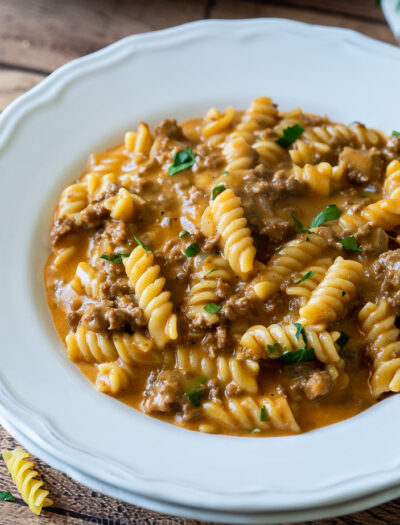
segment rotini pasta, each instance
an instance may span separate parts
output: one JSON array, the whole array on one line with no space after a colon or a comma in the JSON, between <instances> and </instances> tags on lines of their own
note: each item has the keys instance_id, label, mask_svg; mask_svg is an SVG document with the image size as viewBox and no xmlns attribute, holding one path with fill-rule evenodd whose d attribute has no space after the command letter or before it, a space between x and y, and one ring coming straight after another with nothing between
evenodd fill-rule
<instances>
[{"instance_id":1,"label":"rotini pasta","mask_svg":"<svg viewBox=\"0 0 400 525\"><path fill-rule=\"evenodd\" d=\"M287 295L299 297L301 298L301 305L304 305L309 298L312 292L322 280L325 275L328 268L333 261L329 258L321 258L313 264L305 269L299 277L298 282L292 285L287 287L285 291Z\"/></svg>"},{"instance_id":2,"label":"rotini pasta","mask_svg":"<svg viewBox=\"0 0 400 525\"><path fill-rule=\"evenodd\" d=\"M30 455L20 447L12 451L4 450L2 452L3 458L15 484L23 499L33 513L37 515L41 513L42 508L52 505L53 501L48 496L50 493L42 488L43 482L37 479L38 473L34 468L35 466L32 461L25 461Z\"/></svg>"},{"instance_id":3,"label":"rotini pasta","mask_svg":"<svg viewBox=\"0 0 400 525\"><path fill-rule=\"evenodd\" d=\"M315 232L308 234L304 234L300 237L290 242L281 250L271 258L267 265L254 280L251 285L254 292L259 299L265 300L272 296L279 288L282 283L294 272L298 272L313 260L314 257L318 257L327 245L327 241Z\"/></svg>"},{"instance_id":4,"label":"rotini pasta","mask_svg":"<svg viewBox=\"0 0 400 525\"><path fill-rule=\"evenodd\" d=\"M294 325L282 325L274 324L267 328L260 325L256 325L249 328L243 336L240 342L243 348L248 349L250 358L259 359L275 359L281 356L280 352L288 352L306 347L308 345L314 349L316 358L323 363L334 363L339 361L338 347L335 343L341 335L337 332L329 333L325 331L319 332L309 328L305 328L306 340L304 340L304 336L297 336L298 328ZM279 351L274 351L274 346L277 342L279 346Z\"/></svg>"},{"instance_id":5,"label":"rotini pasta","mask_svg":"<svg viewBox=\"0 0 400 525\"><path fill-rule=\"evenodd\" d=\"M346 260L341 257L338 257L328 270L325 277L313 291L307 303L300 310L300 322L304 324L311 324L324 326L335 321L340 313L344 311L346 305L353 300L356 295L358 283L362 274L363 268L359 262L351 260Z\"/></svg>"},{"instance_id":6,"label":"rotini pasta","mask_svg":"<svg viewBox=\"0 0 400 525\"><path fill-rule=\"evenodd\" d=\"M172 313L173 306L170 300L170 292L163 290L165 283L165 278L159 277L160 269L158 265L153 264L153 254L147 251L141 246L137 246L128 258L123 261L130 282L135 291L136 296L140 307L144 312L149 328L149 332L159 349L163 348L168 340L173 340L177 338L177 319L176 315Z\"/></svg>"},{"instance_id":7,"label":"rotini pasta","mask_svg":"<svg viewBox=\"0 0 400 525\"><path fill-rule=\"evenodd\" d=\"M379 397L384 393L389 391L400 392L400 341L399 337L400 331L395 325L395 316L387 300L381 300L376 304L369 302L360 310L358 317L361 325L361 329L365 335L369 345L369 354L373 361L373 373L371 379L371 386L372 392L375 397Z\"/></svg>"}]
</instances>

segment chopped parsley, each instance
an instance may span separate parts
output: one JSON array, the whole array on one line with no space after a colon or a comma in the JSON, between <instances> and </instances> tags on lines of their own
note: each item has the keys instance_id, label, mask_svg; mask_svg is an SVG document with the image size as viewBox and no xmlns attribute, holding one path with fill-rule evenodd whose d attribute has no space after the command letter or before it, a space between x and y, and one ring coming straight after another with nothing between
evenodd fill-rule
<instances>
[{"instance_id":1,"label":"chopped parsley","mask_svg":"<svg viewBox=\"0 0 400 525\"><path fill-rule=\"evenodd\" d=\"M309 228L314 228L320 226L326 222L338 219L341 215L341 210L334 204L329 205L316 216L312 221Z\"/></svg>"},{"instance_id":2,"label":"chopped parsley","mask_svg":"<svg viewBox=\"0 0 400 525\"><path fill-rule=\"evenodd\" d=\"M265 422L269 421L269 415L265 406L263 405L260 410L260 420L261 422Z\"/></svg>"},{"instance_id":3,"label":"chopped parsley","mask_svg":"<svg viewBox=\"0 0 400 525\"><path fill-rule=\"evenodd\" d=\"M260 433L261 431L260 429L256 427L256 428L251 429L250 432L251 433Z\"/></svg>"},{"instance_id":4,"label":"chopped parsley","mask_svg":"<svg viewBox=\"0 0 400 525\"><path fill-rule=\"evenodd\" d=\"M134 238L138 245L140 245L145 251L149 253L150 252L152 251L141 241L141 240L136 237L136 235L134 235Z\"/></svg>"},{"instance_id":5,"label":"chopped parsley","mask_svg":"<svg viewBox=\"0 0 400 525\"><path fill-rule=\"evenodd\" d=\"M312 232L307 229L304 228L301 222L292 215L291 217L294 225L298 233L304 233L311 234Z\"/></svg>"},{"instance_id":6,"label":"chopped parsley","mask_svg":"<svg viewBox=\"0 0 400 525\"><path fill-rule=\"evenodd\" d=\"M342 290L341 294L342 296L342 297L346 295L346 291Z\"/></svg>"},{"instance_id":7,"label":"chopped parsley","mask_svg":"<svg viewBox=\"0 0 400 525\"><path fill-rule=\"evenodd\" d=\"M200 250L199 246L195 243L193 243L191 244L185 248L184 252L185 256L189 258L193 257L198 254Z\"/></svg>"},{"instance_id":8,"label":"chopped parsley","mask_svg":"<svg viewBox=\"0 0 400 525\"><path fill-rule=\"evenodd\" d=\"M209 275L219 270L217 269L219 268L215 268L211 269L209 272L208 271L206 275Z\"/></svg>"},{"instance_id":9,"label":"chopped parsley","mask_svg":"<svg viewBox=\"0 0 400 525\"><path fill-rule=\"evenodd\" d=\"M224 175L228 174L228 171L226 170L221 174Z\"/></svg>"},{"instance_id":10,"label":"chopped parsley","mask_svg":"<svg viewBox=\"0 0 400 525\"><path fill-rule=\"evenodd\" d=\"M9 491L6 491L0 490L0 501L15 501L15 499Z\"/></svg>"},{"instance_id":11,"label":"chopped parsley","mask_svg":"<svg viewBox=\"0 0 400 525\"><path fill-rule=\"evenodd\" d=\"M271 356L277 353L280 355L282 354L283 350L282 346L279 342L275 342L273 345L267 344L266 346L268 351Z\"/></svg>"},{"instance_id":12,"label":"chopped parsley","mask_svg":"<svg viewBox=\"0 0 400 525\"><path fill-rule=\"evenodd\" d=\"M284 364L291 364L301 362L307 362L316 360L315 352L313 348L304 348L296 350L286 352L278 358L278 361Z\"/></svg>"},{"instance_id":13,"label":"chopped parsley","mask_svg":"<svg viewBox=\"0 0 400 525\"><path fill-rule=\"evenodd\" d=\"M399 137L400 137L400 132L398 131L393 130L392 132L392 136Z\"/></svg>"},{"instance_id":14,"label":"chopped parsley","mask_svg":"<svg viewBox=\"0 0 400 525\"><path fill-rule=\"evenodd\" d=\"M183 392L187 396L189 400L195 407L199 407L201 403L202 390L201 386L206 382L206 378L207 377L203 376L197 382L193 388L188 391Z\"/></svg>"},{"instance_id":15,"label":"chopped parsley","mask_svg":"<svg viewBox=\"0 0 400 525\"><path fill-rule=\"evenodd\" d=\"M336 343L339 347L340 348L340 352L343 351L343 350L350 338L349 335L342 331L340 331L340 336L337 340Z\"/></svg>"},{"instance_id":16,"label":"chopped parsley","mask_svg":"<svg viewBox=\"0 0 400 525\"><path fill-rule=\"evenodd\" d=\"M195 157L193 152L190 147L187 147L183 150L181 150L174 154L173 160L173 164L169 168L169 175L171 176L193 166L195 161Z\"/></svg>"},{"instance_id":17,"label":"chopped parsley","mask_svg":"<svg viewBox=\"0 0 400 525\"><path fill-rule=\"evenodd\" d=\"M355 238L356 237L351 236L351 237L340 239L339 242L341 244L345 250L349 250L358 252L362 252L363 250L358 244Z\"/></svg>"},{"instance_id":18,"label":"chopped parsley","mask_svg":"<svg viewBox=\"0 0 400 525\"><path fill-rule=\"evenodd\" d=\"M178 235L179 238L182 238L190 234L189 233L189 232L185 230L182 230Z\"/></svg>"},{"instance_id":19,"label":"chopped parsley","mask_svg":"<svg viewBox=\"0 0 400 525\"><path fill-rule=\"evenodd\" d=\"M221 193L226 190L226 186L222 183L218 183L212 190L212 200L213 200Z\"/></svg>"},{"instance_id":20,"label":"chopped parsley","mask_svg":"<svg viewBox=\"0 0 400 525\"><path fill-rule=\"evenodd\" d=\"M305 346L307 346L307 342L308 343L306 334L305 329L301 323L294 323L294 325L297 329L296 334L296 338L299 342L300 340L300 335L301 337L302 335Z\"/></svg>"},{"instance_id":21,"label":"chopped parsley","mask_svg":"<svg viewBox=\"0 0 400 525\"><path fill-rule=\"evenodd\" d=\"M287 127L283 131L283 135L274 141L282 147L286 149L292 145L300 136L304 132L304 128L300 125L296 123L292 126Z\"/></svg>"},{"instance_id":22,"label":"chopped parsley","mask_svg":"<svg viewBox=\"0 0 400 525\"><path fill-rule=\"evenodd\" d=\"M121 262L123 258L125 258L129 257L130 254L122 252L116 254L115 253L107 254L103 254L99 257L110 262L117 263L117 262Z\"/></svg>"},{"instance_id":23,"label":"chopped parsley","mask_svg":"<svg viewBox=\"0 0 400 525\"><path fill-rule=\"evenodd\" d=\"M295 285L297 285L313 276L316 273L313 271L309 271L299 280L295 282Z\"/></svg>"},{"instance_id":24,"label":"chopped parsley","mask_svg":"<svg viewBox=\"0 0 400 525\"><path fill-rule=\"evenodd\" d=\"M212 302L211 302L207 304L202 308L206 311L206 312L210 314L214 314L220 311L222 307Z\"/></svg>"}]
</instances>

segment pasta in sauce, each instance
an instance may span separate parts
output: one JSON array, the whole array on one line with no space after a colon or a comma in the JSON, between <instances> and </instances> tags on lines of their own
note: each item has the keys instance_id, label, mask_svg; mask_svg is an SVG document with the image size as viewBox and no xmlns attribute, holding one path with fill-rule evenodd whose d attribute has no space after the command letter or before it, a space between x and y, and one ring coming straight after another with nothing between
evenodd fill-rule
<instances>
[{"instance_id":1,"label":"pasta in sauce","mask_svg":"<svg viewBox=\"0 0 400 525\"><path fill-rule=\"evenodd\" d=\"M396 321L400 306L400 136L388 137L359 123L344 125L302 111L280 112L270 98L260 96L244 111L210 109L204 118L196 118L178 125L175 120L165 119L152 131L141 121L136 131L127 132L123 144L90 156L85 172L61 193L51 230L52 248L45 269L48 302L58 332L67 347L68 356L94 384L96 388L145 413L193 430L247 436L268 436L294 434L341 421L364 410L388 394L400 391L400 339Z\"/></svg>"}]
</instances>

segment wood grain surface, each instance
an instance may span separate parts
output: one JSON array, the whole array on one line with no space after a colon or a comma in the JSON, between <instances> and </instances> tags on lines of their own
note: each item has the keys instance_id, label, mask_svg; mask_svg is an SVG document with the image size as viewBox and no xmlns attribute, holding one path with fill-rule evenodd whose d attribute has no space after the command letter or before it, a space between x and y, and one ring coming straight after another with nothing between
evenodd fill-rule
<instances>
[{"instance_id":1,"label":"wood grain surface","mask_svg":"<svg viewBox=\"0 0 400 525\"><path fill-rule=\"evenodd\" d=\"M394 44L395 40L384 18L376 0L273 0L269 1L255 0L131 0L0 0L0 111L18 96L39 82L56 68L70 60L101 48L129 34L145 32L205 18L281 17L317 24L350 28L375 38ZM108 497L87 488L35 458L41 475L54 500L54 506L42 512L40 517L34 516L18 496L4 463L0 461L0 490L10 490L18 499L14 502L0 502L0 525L81 525L89 523L105 525L195 525L201 522L158 514ZM306 522L310 525L400 525L400 499L360 513L326 520ZM13 449L19 444L0 426L0 449Z\"/></svg>"}]
</instances>

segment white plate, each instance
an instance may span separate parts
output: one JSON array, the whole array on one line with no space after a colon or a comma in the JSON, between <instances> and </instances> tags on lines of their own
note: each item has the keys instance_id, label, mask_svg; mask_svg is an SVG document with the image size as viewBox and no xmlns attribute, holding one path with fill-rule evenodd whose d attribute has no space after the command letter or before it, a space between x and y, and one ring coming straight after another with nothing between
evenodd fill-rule
<instances>
[{"instance_id":1,"label":"white plate","mask_svg":"<svg viewBox=\"0 0 400 525\"><path fill-rule=\"evenodd\" d=\"M55 331L46 305L42 271L49 248L48 235L55 201L60 190L82 170L89 153L121 141L125 130L134 128L141 118L152 124L167 116L180 119L203 114L210 105L244 107L256 96L271 95L285 110L300 106L344 122L360 120L389 132L400 125L400 50L346 30L313 26L281 20L201 21L156 33L129 37L101 51L68 64L10 106L0 118L0 171L3 181L0 214L2 256L0 260L2 301L0 307L1 346L0 351L0 421L44 460L98 490L158 510L212 520L262 523L318 517L354 510L400 494L399 396L394 396L350 420L296 437L251 439L208 435L186 431L143 415L109 397L97 393L92 386L69 361Z\"/></svg>"}]
</instances>

